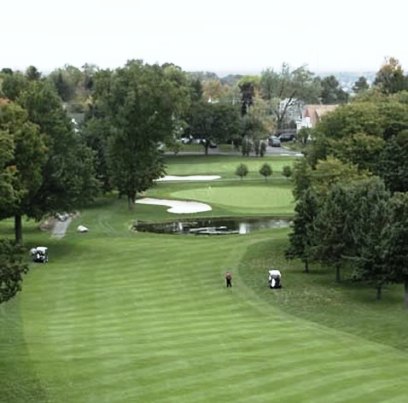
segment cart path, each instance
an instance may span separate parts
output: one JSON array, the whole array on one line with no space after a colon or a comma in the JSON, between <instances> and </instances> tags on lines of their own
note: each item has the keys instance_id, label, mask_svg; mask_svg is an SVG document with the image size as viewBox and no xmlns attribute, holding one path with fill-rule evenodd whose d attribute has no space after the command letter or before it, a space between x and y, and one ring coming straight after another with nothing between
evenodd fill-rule
<instances>
[{"instance_id":1,"label":"cart path","mask_svg":"<svg viewBox=\"0 0 408 403\"><path fill-rule=\"evenodd\" d=\"M67 229L73 219L70 217L63 221L56 220L54 225L53 228L51 237L56 239L60 239L64 237Z\"/></svg>"}]
</instances>

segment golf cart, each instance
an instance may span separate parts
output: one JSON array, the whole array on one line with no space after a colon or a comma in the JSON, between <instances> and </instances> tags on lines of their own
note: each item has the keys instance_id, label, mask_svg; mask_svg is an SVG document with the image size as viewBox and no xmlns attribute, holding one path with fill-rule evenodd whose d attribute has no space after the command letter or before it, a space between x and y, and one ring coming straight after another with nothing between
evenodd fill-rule
<instances>
[{"instance_id":1,"label":"golf cart","mask_svg":"<svg viewBox=\"0 0 408 403\"><path fill-rule=\"evenodd\" d=\"M283 288L282 287L281 276L281 274L279 270L269 270L268 273L268 284L271 289Z\"/></svg>"},{"instance_id":2,"label":"golf cart","mask_svg":"<svg viewBox=\"0 0 408 403\"><path fill-rule=\"evenodd\" d=\"M38 247L32 248L31 251L30 251L33 262L40 263L47 263L48 261L48 249L47 247L39 246Z\"/></svg>"}]
</instances>

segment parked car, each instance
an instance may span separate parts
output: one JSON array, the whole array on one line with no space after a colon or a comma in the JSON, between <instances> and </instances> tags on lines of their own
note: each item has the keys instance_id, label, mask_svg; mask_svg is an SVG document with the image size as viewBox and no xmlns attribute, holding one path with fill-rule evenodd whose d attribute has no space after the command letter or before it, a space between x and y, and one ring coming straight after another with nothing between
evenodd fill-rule
<instances>
[{"instance_id":1,"label":"parked car","mask_svg":"<svg viewBox=\"0 0 408 403\"><path fill-rule=\"evenodd\" d=\"M281 142L286 142L295 140L296 138L295 134L291 133L283 133L281 134L280 134L279 138Z\"/></svg>"},{"instance_id":2,"label":"parked car","mask_svg":"<svg viewBox=\"0 0 408 403\"><path fill-rule=\"evenodd\" d=\"M269 146L274 147L280 147L281 145L281 141L278 137L274 136L270 136L268 139L268 142Z\"/></svg>"}]
</instances>

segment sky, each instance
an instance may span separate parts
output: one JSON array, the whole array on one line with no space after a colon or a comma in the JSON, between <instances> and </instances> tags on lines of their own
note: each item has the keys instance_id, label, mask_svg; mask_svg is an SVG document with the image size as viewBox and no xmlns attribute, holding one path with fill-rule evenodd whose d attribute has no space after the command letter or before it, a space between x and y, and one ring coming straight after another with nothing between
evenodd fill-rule
<instances>
[{"instance_id":1,"label":"sky","mask_svg":"<svg viewBox=\"0 0 408 403\"><path fill-rule=\"evenodd\" d=\"M123 66L130 59L140 59L147 63L174 63L186 71L212 71L222 76L228 74L256 74L268 68L279 69L283 62L294 68L304 65L313 72L364 71L378 71L386 57L396 57L404 69L408 71L406 0L367 1L359 0L176 0L11 0L2 2L0 9L0 68L9 67L15 70L23 70L32 65L42 72L48 72L68 64L80 68L86 63L112 69Z\"/></svg>"}]
</instances>

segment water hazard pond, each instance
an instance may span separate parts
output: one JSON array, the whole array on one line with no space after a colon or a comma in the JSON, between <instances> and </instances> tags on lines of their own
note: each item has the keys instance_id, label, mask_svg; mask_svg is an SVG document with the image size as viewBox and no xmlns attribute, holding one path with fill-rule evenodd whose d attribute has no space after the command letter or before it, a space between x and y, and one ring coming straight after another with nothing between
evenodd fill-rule
<instances>
[{"instance_id":1,"label":"water hazard pond","mask_svg":"<svg viewBox=\"0 0 408 403\"><path fill-rule=\"evenodd\" d=\"M217 235L240 234L247 234L260 229L281 228L289 227L290 221L285 219L269 218L261 217L263 218L212 218L189 220L179 220L170 222L154 223L137 222L133 225L133 229L140 232L148 232L168 234L201 235Z\"/></svg>"}]
</instances>

